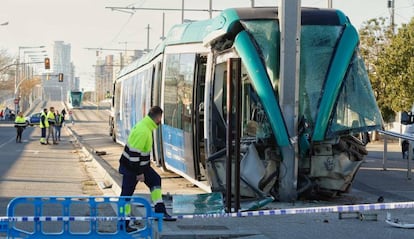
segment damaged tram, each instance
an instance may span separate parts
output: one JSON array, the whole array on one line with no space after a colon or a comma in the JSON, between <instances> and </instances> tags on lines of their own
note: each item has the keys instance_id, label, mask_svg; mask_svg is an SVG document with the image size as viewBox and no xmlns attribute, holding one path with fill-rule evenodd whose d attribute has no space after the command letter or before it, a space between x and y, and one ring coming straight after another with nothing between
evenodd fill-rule
<instances>
[{"instance_id":1,"label":"damaged tram","mask_svg":"<svg viewBox=\"0 0 414 239\"><path fill-rule=\"evenodd\" d=\"M227 84L227 59L238 57L241 61L241 119L240 123L241 139L241 195L249 197L260 195L272 195L278 197L279 180L284 174L282 167L284 159L280 148L291 144L280 109L278 99L280 56L280 34L277 8L239 8L225 10L217 17L209 20L192 22L174 26L166 38L152 51L121 70L113 86L112 113L110 119L110 133L115 141L125 145L130 130L136 122L145 116L151 105L159 105L164 109L163 124L154 135L153 159L155 163L184 177L207 191L224 191L226 180L225 162L227 115L230 111L226 106ZM382 118L376 102L364 64L358 52L358 33L341 11L330 9L302 8L300 55L299 120L297 132L298 154L298 193L324 193L333 194L347 191L367 153L364 139L358 136L382 127Z\"/></svg>"}]
</instances>

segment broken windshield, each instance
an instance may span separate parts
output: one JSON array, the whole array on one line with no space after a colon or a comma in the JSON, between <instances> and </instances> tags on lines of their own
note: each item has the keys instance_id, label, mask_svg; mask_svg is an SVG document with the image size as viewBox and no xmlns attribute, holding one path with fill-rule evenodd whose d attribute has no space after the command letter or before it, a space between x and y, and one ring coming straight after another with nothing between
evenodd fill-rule
<instances>
[{"instance_id":1,"label":"broken windshield","mask_svg":"<svg viewBox=\"0 0 414 239\"><path fill-rule=\"evenodd\" d=\"M342 26L322 25L303 25L301 29L299 102L299 115L304 117L309 124L313 125L316 120L320 99L323 93L323 89L330 64L334 56L337 43L341 36L343 28ZM336 107L331 114L332 121L327 133L330 136L352 132L357 132L366 131L374 126L381 125L381 117L367 76L362 59L356 56L351 63L338 99L331 99L336 101ZM278 93L280 64L280 32L278 20L252 20L250 21L242 21L245 28L254 38L272 84L276 93ZM366 102L363 104L358 104L358 102ZM351 52L355 49L349 49Z\"/></svg>"}]
</instances>

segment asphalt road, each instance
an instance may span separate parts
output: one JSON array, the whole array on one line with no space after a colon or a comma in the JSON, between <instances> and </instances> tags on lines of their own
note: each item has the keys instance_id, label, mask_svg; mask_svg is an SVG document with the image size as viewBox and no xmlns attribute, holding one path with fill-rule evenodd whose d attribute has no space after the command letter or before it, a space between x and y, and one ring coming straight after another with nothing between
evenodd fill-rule
<instances>
[{"instance_id":1,"label":"asphalt road","mask_svg":"<svg viewBox=\"0 0 414 239\"><path fill-rule=\"evenodd\" d=\"M71 136L64 130L62 130L62 141L57 145L42 145L39 143L40 135L40 129L37 127L28 127L23 131L22 143L15 143L16 130L11 122L0 121L0 216L6 215L6 209L9 202L13 197L50 196L91 196L102 195L102 193L97 185L88 172L84 162L80 160L83 156L80 150L73 145ZM54 105L59 109L61 107L57 101L47 105L40 105L35 111L39 111L41 107ZM44 209L44 215L55 215L51 209ZM23 211L26 216L34 215L33 209ZM49 225L49 229L59 231L58 225ZM74 209L73 213L79 213L79 209ZM24 216L21 213L17 216Z\"/></svg>"}]
</instances>

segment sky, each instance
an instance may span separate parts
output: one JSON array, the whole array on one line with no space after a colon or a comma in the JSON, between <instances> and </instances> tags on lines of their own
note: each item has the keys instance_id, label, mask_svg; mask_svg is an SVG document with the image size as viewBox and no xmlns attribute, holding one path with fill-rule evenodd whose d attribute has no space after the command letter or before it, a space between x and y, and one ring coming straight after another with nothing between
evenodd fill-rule
<instances>
[{"instance_id":1,"label":"sky","mask_svg":"<svg viewBox=\"0 0 414 239\"><path fill-rule=\"evenodd\" d=\"M11 56L17 56L19 46L45 46L50 58L53 58L52 52L53 42L61 40L71 44L72 50L72 60L75 66L75 76L79 76L81 80L81 87L91 91L94 84L94 65L96 61L96 51L84 49L88 48L123 49L146 49L146 27L150 23L150 49L158 43L162 33L162 11L137 11L133 14L108 9L105 7L125 7L129 6L153 8L181 8L183 0L46 0L0 0L0 24L8 22L5 26L0 26L0 49L6 50ZM363 22L372 18L381 17L389 17L390 13L387 7L387 0L332 0L334 8L342 10L348 16L355 27L360 28ZM395 0L395 20L397 24L406 23L414 16L414 0ZM251 0L212 0L213 8L218 10L233 7L247 7L251 5ZM165 32L172 26L181 22L181 11L165 11ZM184 0L184 7L190 9L208 9L209 0ZM313 7L327 7L328 0L301 0L302 6ZM209 16L207 12L185 12L184 19L197 20L207 19ZM277 6L279 0L255 0L255 6ZM105 51L104 54L113 54L118 52ZM213 16L219 14L214 12Z\"/></svg>"}]
</instances>

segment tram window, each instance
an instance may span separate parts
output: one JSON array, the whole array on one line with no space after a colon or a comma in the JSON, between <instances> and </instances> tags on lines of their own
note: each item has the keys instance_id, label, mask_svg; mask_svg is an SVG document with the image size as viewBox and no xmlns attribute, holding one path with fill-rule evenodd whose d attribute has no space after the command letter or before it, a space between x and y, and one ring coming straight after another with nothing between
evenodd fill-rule
<instances>
[{"instance_id":1,"label":"tram window","mask_svg":"<svg viewBox=\"0 0 414 239\"><path fill-rule=\"evenodd\" d=\"M271 136L271 129L269 124L267 118L265 111L253 86L250 78L246 70L243 66L241 71L242 81L241 97L242 103L242 113L241 111L242 119L242 137L254 137L263 139Z\"/></svg>"},{"instance_id":2,"label":"tram window","mask_svg":"<svg viewBox=\"0 0 414 239\"><path fill-rule=\"evenodd\" d=\"M265 138L270 137L271 131L270 126L267 120L267 117L257 94L252 84L246 69L242 65L242 87L241 91L242 115L241 123L242 129L242 137L252 137ZM212 126L217 128L217 131L213 132L213 137L217 148L221 142L225 140L225 134L220 133L226 131L220 127L226 127L226 119L228 111L226 107L227 99L227 77L226 63L222 63L215 66L215 74L214 101L215 105L213 113L213 120L217 125ZM230 111L234 113L234 109Z\"/></svg>"},{"instance_id":3,"label":"tram window","mask_svg":"<svg viewBox=\"0 0 414 239\"><path fill-rule=\"evenodd\" d=\"M301 29L300 72L300 104L299 108L300 114L305 116L307 120L311 123L315 120L318 110L318 103L320 99L323 85L338 40L343 30L341 26L315 25L303 25ZM260 50L261 55L266 64L266 68L276 93L278 88L280 55L280 34L279 23L275 20L249 20L242 23L254 38Z\"/></svg>"},{"instance_id":4,"label":"tram window","mask_svg":"<svg viewBox=\"0 0 414 239\"><path fill-rule=\"evenodd\" d=\"M332 57L334 54L336 45L341 33L342 29L340 26L303 26L301 32L302 35L301 40L300 73L300 104L299 108L300 114L305 116L309 123L313 123L316 118L318 110L318 105L322 92L323 87Z\"/></svg>"},{"instance_id":5,"label":"tram window","mask_svg":"<svg viewBox=\"0 0 414 239\"><path fill-rule=\"evenodd\" d=\"M184 53L182 54L170 54L166 56L166 69L165 80L164 103L164 119L166 124L176 128L181 129L187 132L191 132L192 126L192 110L194 75L196 55L192 53Z\"/></svg>"},{"instance_id":6,"label":"tram window","mask_svg":"<svg viewBox=\"0 0 414 239\"><path fill-rule=\"evenodd\" d=\"M266 63L265 66L274 88L276 91L279 83L279 78L280 46L280 35L279 24L277 20L249 20L247 21L242 21L244 25L250 34L252 34L261 50L262 57Z\"/></svg>"},{"instance_id":7,"label":"tram window","mask_svg":"<svg viewBox=\"0 0 414 239\"><path fill-rule=\"evenodd\" d=\"M334 116L328 131L328 138L339 134L348 133L356 133L365 131L382 124L382 118L380 114L372 91L363 60L356 54L353 59L348 73L346 77L344 86L342 87L335 111L334 112ZM361 102L365 102L362 105Z\"/></svg>"}]
</instances>

